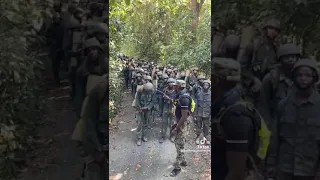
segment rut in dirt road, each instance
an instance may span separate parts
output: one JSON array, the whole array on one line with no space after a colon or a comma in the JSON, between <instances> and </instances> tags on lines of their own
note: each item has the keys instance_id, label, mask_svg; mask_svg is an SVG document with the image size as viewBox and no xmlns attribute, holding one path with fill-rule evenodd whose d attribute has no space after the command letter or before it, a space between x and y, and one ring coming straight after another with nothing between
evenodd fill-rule
<instances>
[{"instance_id":1,"label":"rut in dirt road","mask_svg":"<svg viewBox=\"0 0 320 180\"><path fill-rule=\"evenodd\" d=\"M194 142L193 129L192 127L186 142L185 149L190 151L185 153L185 156L188 163L187 167L183 168L181 173L177 177L173 178L169 176L170 172L172 171L176 156L176 150L174 144L168 140L161 144L159 143L161 118L156 117L151 129L149 129L147 133L148 141L139 146L136 145L136 130L137 124L135 118L135 114L134 110L131 106L133 99L130 92L126 91L123 96L122 102L122 106L118 115L113 121L113 125L109 132L110 153L109 172L110 176L115 177L121 177L121 180L167 180L171 179L180 180L205 180L210 179L211 156L210 152L196 152L192 150L198 150Z\"/></svg>"},{"instance_id":2,"label":"rut in dirt road","mask_svg":"<svg viewBox=\"0 0 320 180\"><path fill-rule=\"evenodd\" d=\"M21 173L19 180L78 180L80 176L83 160L80 156L75 144L71 139L71 135L78 120L75 113L72 109L73 107L69 100L69 88L67 80L63 80L60 88L55 88L49 92L47 115L44 120L44 125L39 127L37 141L34 151L28 154L29 158L26 168Z\"/></svg>"}]
</instances>

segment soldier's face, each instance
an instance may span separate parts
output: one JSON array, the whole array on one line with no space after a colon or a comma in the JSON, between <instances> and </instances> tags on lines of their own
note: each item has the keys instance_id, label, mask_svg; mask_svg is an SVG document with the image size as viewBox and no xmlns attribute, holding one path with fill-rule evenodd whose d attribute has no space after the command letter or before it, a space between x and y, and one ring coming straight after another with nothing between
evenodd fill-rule
<instances>
[{"instance_id":1,"label":"soldier's face","mask_svg":"<svg viewBox=\"0 0 320 180\"><path fill-rule=\"evenodd\" d=\"M299 59L298 56L294 55L287 55L289 56L285 56L281 58L281 61L284 66L292 68L293 66L298 60Z\"/></svg>"},{"instance_id":2,"label":"soldier's face","mask_svg":"<svg viewBox=\"0 0 320 180\"><path fill-rule=\"evenodd\" d=\"M303 89L307 89L311 87L315 82L314 76L314 72L311 68L307 67L301 67L296 70L295 71L295 82L298 87L298 88Z\"/></svg>"},{"instance_id":3,"label":"soldier's face","mask_svg":"<svg viewBox=\"0 0 320 180\"><path fill-rule=\"evenodd\" d=\"M279 31L277 29L269 27L268 29L267 27L267 35L270 39L274 39L279 35Z\"/></svg>"},{"instance_id":4,"label":"soldier's face","mask_svg":"<svg viewBox=\"0 0 320 180\"><path fill-rule=\"evenodd\" d=\"M98 57L99 49L97 48L91 48L89 51L88 56L93 59L96 59Z\"/></svg>"}]
</instances>

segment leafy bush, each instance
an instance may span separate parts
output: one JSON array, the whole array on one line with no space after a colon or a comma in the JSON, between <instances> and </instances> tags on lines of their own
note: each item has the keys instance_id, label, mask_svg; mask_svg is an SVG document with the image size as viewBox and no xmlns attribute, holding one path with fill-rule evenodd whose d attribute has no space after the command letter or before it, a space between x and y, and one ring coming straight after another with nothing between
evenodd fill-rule
<instances>
[{"instance_id":1,"label":"leafy bush","mask_svg":"<svg viewBox=\"0 0 320 180\"><path fill-rule=\"evenodd\" d=\"M0 35L1 39L0 50L0 100L1 104L0 111L0 176L3 179L9 179L15 176L18 169L24 160L27 151L32 143L32 137L36 123L41 117L39 112L44 108L43 100L40 95L42 94L41 85L43 82L42 75L43 65L43 42L37 33L40 30L45 19L50 13L47 1L33 0L28 1L24 0L18 0L14 1L8 0L2 0L0 6L1 15L0 22Z\"/></svg>"}]
</instances>

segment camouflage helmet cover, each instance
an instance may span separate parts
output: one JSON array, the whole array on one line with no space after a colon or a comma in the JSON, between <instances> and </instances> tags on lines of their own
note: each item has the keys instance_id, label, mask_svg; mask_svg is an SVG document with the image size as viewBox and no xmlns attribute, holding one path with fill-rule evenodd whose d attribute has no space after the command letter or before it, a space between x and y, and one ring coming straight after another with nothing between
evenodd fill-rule
<instances>
[{"instance_id":1,"label":"camouflage helmet cover","mask_svg":"<svg viewBox=\"0 0 320 180\"><path fill-rule=\"evenodd\" d=\"M304 66L309 67L315 71L316 73L316 82L320 81L319 80L319 69L318 69L316 61L309 59L301 59L297 62L296 62L292 70L292 72L296 72L294 71L296 70L300 67ZM295 74L293 73L292 73L293 75Z\"/></svg>"},{"instance_id":2,"label":"camouflage helmet cover","mask_svg":"<svg viewBox=\"0 0 320 180\"><path fill-rule=\"evenodd\" d=\"M240 63L233 59L229 58L223 58L217 57L212 59L212 63L213 69L212 74L216 76L224 78L228 81L235 82L239 82L241 79L241 68Z\"/></svg>"},{"instance_id":3,"label":"camouflage helmet cover","mask_svg":"<svg viewBox=\"0 0 320 180\"><path fill-rule=\"evenodd\" d=\"M209 80L205 80L204 79L203 84L208 83L210 87L211 83Z\"/></svg>"},{"instance_id":4,"label":"camouflage helmet cover","mask_svg":"<svg viewBox=\"0 0 320 180\"><path fill-rule=\"evenodd\" d=\"M168 83L176 83L176 80L173 78L169 78L167 82Z\"/></svg>"},{"instance_id":5,"label":"camouflage helmet cover","mask_svg":"<svg viewBox=\"0 0 320 180\"><path fill-rule=\"evenodd\" d=\"M152 80L151 76L146 76L145 80L151 80L152 82Z\"/></svg>"},{"instance_id":6,"label":"camouflage helmet cover","mask_svg":"<svg viewBox=\"0 0 320 180\"><path fill-rule=\"evenodd\" d=\"M166 79L170 77L168 75L164 73L163 75L162 73L162 79Z\"/></svg>"},{"instance_id":7,"label":"camouflage helmet cover","mask_svg":"<svg viewBox=\"0 0 320 180\"><path fill-rule=\"evenodd\" d=\"M186 87L186 82L183 80L177 80L176 82L178 86L182 87Z\"/></svg>"}]
</instances>

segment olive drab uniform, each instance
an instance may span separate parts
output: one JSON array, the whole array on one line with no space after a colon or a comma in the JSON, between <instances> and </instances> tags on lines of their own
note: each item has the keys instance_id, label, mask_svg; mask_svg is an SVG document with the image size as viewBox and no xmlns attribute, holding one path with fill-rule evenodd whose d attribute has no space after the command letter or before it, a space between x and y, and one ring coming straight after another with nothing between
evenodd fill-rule
<instances>
[{"instance_id":1,"label":"olive drab uniform","mask_svg":"<svg viewBox=\"0 0 320 180\"><path fill-rule=\"evenodd\" d=\"M196 112L196 116L197 130L196 135L197 133L197 137L199 137L202 131L201 129L203 128L203 134L205 138L209 141L209 132L211 112L211 92L209 88L207 92L203 89L198 93L196 100L196 107L197 105ZM205 83L208 83L206 80Z\"/></svg>"},{"instance_id":2,"label":"olive drab uniform","mask_svg":"<svg viewBox=\"0 0 320 180\"><path fill-rule=\"evenodd\" d=\"M277 167L278 172L277 179L281 180L292 179L301 179L312 180L315 178L319 165L319 152L320 122L319 124L320 95L315 89L308 98L306 102L301 102L297 96L297 92L299 89L294 86L294 88L286 98L279 102L278 108L277 119L272 130L273 138L271 142L270 153L269 157L267 161L269 166L273 167ZM293 72L300 67L303 66L309 67L314 70L316 83L319 79L319 73L315 61L307 59L302 59L294 65Z\"/></svg>"},{"instance_id":3,"label":"olive drab uniform","mask_svg":"<svg viewBox=\"0 0 320 180\"><path fill-rule=\"evenodd\" d=\"M278 62L277 52L277 48L274 41L270 40L266 35L262 37L254 40L252 44L247 47L245 52L243 56L239 58L242 68L242 82L244 89L244 96L247 101L250 101L255 104L259 97L259 91L261 87L257 86L258 90L254 91L251 91L251 87L254 85L259 85L259 86L265 75L273 69ZM274 28L280 31L280 21L271 19L265 24L264 28L265 30L270 27Z\"/></svg>"},{"instance_id":4,"label":"olive drab uniform","mask_svg":"<svg viewBox=\"0 0 320 180\"><path fill-rule=\"evenodd\" d=\"M193 87L197 82L197 76L193 75L195 74L190 74L187 78L186 87L189 93L191 94L192 93L192 89Z\"/></svg>"},{"instance_id":5,"label":"olive drab uniform","mask_svg":"<svg viewBox=\"0 0 320 180\"><path fill-rule=\"evenodd\" d=\"M272 123L276 116L277 106L281 100L285 98L289 94L289 90L292 89L293 82L291 78L291 74L285 74L283 65L279 65L268 73L263 80L261 89L260 94L260 99L258 105L258 107L262 114L269 124ZM280 46L278 50L278 57L280 61L282 56L283 57L291 55L301 56L299 47L293 44L285 44Z\"/></svg>"},{"instance_id":6,"label":"olive drab uniform","mask_svg":"<svg viewBox=\"0 0 320 180\"><path fill-rule=\"evenodd\" d=\"M136 103L135 105L138 111L137 116L138 127L137 130L137 144L140 145L141 145L141 140L145 141L146 143L147 139L147 136L146 138L147 133L147 129L148 121L150 118L151 109L153 108L155 99L155 95L154 91L153 86L151 83L147 83L143 85L143 88L140 88L137 93L136 99ZM141 108L146 108L145 110L141 110Z\"/></svg>"},{"instance_id":7,"label":"olive drab uniform","mask_svg":"<svg viewBox=\"0 0 320 180\"><path fill-rule=\"evenodd\" d=\"M107 177L108 159L106 159L108 152L108 143L107 145L109 135L108 134L109 115L108 114L109 105L107 97L108 95L108 82L107 78L102 82L94 87L88 96L86 109L84 109L83 120L85 124L84 148L87 155L89 155L85 157L86 166L85 173L85 180L105 180Z\"/></svg>"},{"instance_id":8,"label":"olive drab uniform","mask_svg":"<svg viewBox=\"0 0 320 180\"><path fill-rule=\"evenodd\" d=\"M199 75L197 79L198 79L198 80L194 86L192 88L191 92L191 96L194 100L198 99L196 98L198 94L203 88L202 87L202 83L201 85L200 80L204 80L206 78L203 76Z\"/></svg>"},{"instance_id":9,"label":"olive drab uniform","mask_svg":"<svg viewBox=\"0 0 320 180\"><path fill-rule=\"evenodd\" d=\"M163 109L164 101L162 93L159 93L162 92L163 92L168 79L169 78L167 74L162 74L161 83L157 84L159 85L158 91L161 91L159 92L158 92L158 96L159 100L158 98L159 102L158 100L159 104L159 116L161 117L163 113Z\"/></svg>"},{"instance_id":10,"label":"olive drab uniform","mask_svg":"<svg viewBox=\"0 0 320 180\"><path fill-rule=\"evenodd\" d=\"M164 90L164 94L168 96L171 99L168 99L164 98L163 112L162 121L161 132L161 136L164 140L166 135L168 127L171 127L171 123L173 119L174 114L173 113L173 109L174 103L176 96L176 92L174 88L173 89L169 89L167 86ZM168 81L168 83L175 83L175 80L171 78L169 78Z\"/></svg>"}]
</instances>

